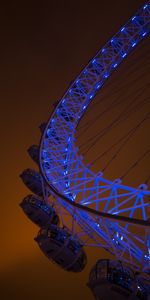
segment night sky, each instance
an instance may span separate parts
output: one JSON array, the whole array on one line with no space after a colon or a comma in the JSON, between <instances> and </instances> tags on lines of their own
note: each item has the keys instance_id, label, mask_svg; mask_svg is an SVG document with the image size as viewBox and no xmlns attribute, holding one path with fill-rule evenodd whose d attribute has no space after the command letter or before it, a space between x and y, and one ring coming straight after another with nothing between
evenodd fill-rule
<instances>
[{"instance_id":1,"label":"night sky","mask_svg":"<svg viewBox=\"0 0 150 300\"><path fill-rule=\"evenodd\" d=\"M3 1L1 11L0 25L1 37L1 129L1 230L0 280L1 290L0 295L1 299L42 300L47 298L56 300L61 299L70 300L81 299L92 300L93 296L86 286L89 270L99 257L109 257L103 250L87 249L89 263L84 272L77 274L73 274L65 272L49 262L39 249L33 239L38 232L38 228L28 220L19 207L19 203L29 192L20 180L19 175L26 167L36 167L29 157L26 151L30 145L39 143L40 133L38 127L42 122L47 120L53 109L53 104L60 99L72 80L77 76L80 71L113 34L134 14L138 8L144 4L143 0L106 1L102 0L84 1L59 1L50 0L39 3L32 1ZM142 42L146 53L148 45L148 40ZM125 65L122 69L123 74L125 70ZM115 80L115 74L112 80Z\"/></svg>"}]
</instances>

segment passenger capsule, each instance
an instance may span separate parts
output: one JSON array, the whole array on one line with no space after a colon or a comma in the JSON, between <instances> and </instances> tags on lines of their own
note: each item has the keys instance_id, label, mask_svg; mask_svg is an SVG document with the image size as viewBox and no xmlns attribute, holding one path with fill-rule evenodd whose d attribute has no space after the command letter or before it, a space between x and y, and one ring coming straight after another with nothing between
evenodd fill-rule
<instances>
[{"instance_id":1,"label":"passenger capsule","mask_svg":"<svg viewBox=\"0 0 150 300\"><path fill-rule=\"evenodd\" d=\"M53 225L58 225L59 223L59 218L55 211L55 209L51 206L43 202L43 200L35 195L28 195L28 196L24 198L20 205L22 208L24 212L28 217L29 219L40 227L42 228L43 227L49 228Z\"/></svg>"},{"instance_id":2,"label":"passenger capsule","mask_svg":"<svg viewBox=\"0 0 150 300\"><path fill-rule=\"evenodd\" d=\"M86 264L87 260L86 255L81 244L78 239L72 236L66 229L60 228L56 226L52 226L51 230L43 229L39 231L38 235L35 239L37 242L39 246L42 251L49 259L68 271L77 272L79 272L83 270Z\"/></svg>"},{"instance_id":3,"label":"passenger capsule","mask_svg":"<svg viewBox=\"0 0 150 300\"><path fill-rule=\"evenodd\" d=\"M102 260L98 260L96 264L92 269L90 273L88 286L89 286L93 293L96 299L99 300L103 299L120 300L131 299L131 294L132 296L132 300L136 300L140 299L136 296L137 292L137 286L135 276L133 271L129 268L125 266L119 261L114 261L107 259L100 259Z\"/></svg>"},{"instance_id":4,"label":"passenger capsule","mask_svg":"<svg viewBox=\"0 0 150 300\"><path fill-rule=\"evenodd\" d=\"M27 151L28 151L28 153L35 163L36 162L38 165L39 161L39 147L37 145L33 145L29 147Z\"/></svg>"},{"instance_id":5,"label":"passenger capsule","mask_svg":"<svg viewBox=\"0 0 150 300\"><path fill-rule=\"evenodd\" d=\"M26 186L35 194L42 197L43 195L43 184L42 180L43 180L41 175L36 171L31 169L28 169L24 170L22 174L20 176Z\"/></svg>"},{"instance_id":6,"label":"passenger capsule","mask_svg":"<svg viewBox=\"0 0 150 300\"><path fill-rule=\"evenodd\" d=\"M141 276L143 275L139 275L137 278L137 297L142 300L150 300L150 276L149 276L145 274L146 275Z\"/></svg>"}]
</instances>

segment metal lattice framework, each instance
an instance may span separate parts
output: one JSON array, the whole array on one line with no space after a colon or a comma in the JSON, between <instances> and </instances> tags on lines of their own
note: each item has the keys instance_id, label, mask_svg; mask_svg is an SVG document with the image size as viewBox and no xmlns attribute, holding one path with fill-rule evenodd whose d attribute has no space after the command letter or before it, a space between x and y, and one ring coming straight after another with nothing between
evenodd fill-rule
<instances>
[{"instance_id":1,"label":"metal lattice framework","mask_svg":"<svg viewBox=\"0 0 150 300\"><path fill-rule=\"evenodd\" d=\"M48 122L41 141L40 154L40 166L42 174L55 197L58 210L65 209L80 227L86 235L95 241L93 245L102 247L109 251L118 258L129 263L139 269L146 270L150 268L150 239L148 215L148 211L150 191L147 190L147 186L142 184L137 188L130 187L123 184L120 179L112 181L105 179L101 172L96 174L92 171L83 163L82 158L78 153L78 149L75 144L75 132L80 119L83 115L89 104L101 88L106 80L125 58L150 31L150 1L148 1L119 31L96 55L82 71L59 102ZM138 220L134 217L138 215Z\"/></svg>"}]
</instances>

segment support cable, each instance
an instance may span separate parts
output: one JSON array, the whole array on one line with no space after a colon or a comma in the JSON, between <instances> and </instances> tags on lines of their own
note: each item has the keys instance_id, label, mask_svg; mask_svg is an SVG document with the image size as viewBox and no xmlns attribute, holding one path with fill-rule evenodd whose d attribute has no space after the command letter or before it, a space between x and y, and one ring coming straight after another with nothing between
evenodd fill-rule
<instances>
[{"instance_id":1,"label":"support cable","mask_svg":"<svg viewBox=\"0 0 150 300\"><path fill-rule=\"evenodd\" d=\"M114 100L111 105L109 105L106 109L101 112L96 116L95 117L93 113L93 121L92 119L86 123L86 125L84 129L80 134L79 137L81 137L89 128L95 124L97 120L104 116L104 114L108 113L110 111L116 107L117 105L121 104L122 100L121 98L120 100L120 96L118 97L116 97L118 98ZM141 87L140 89L137 91L140 91ZM119 102L118 100L119 98Z\"/></svg>"},{"instance_id":2,"label":"support cable","mask_svg":"<svg viewBox=\"0 0 150 300\"><path fill-rule=\"evenodd\" d=\"M79 147L80 149L84 146L87 146L87 144L92 142L88 149L83 152L84 155L88 153L91 149L92 147L96 145L97 142L111 129L119 124L129 118L129 117L132 112L136 112L139 108L140 110L143 104L144 105L146 101L147 104L147 101L148 97L145 98L137 104L133 106L132 109L130 108L133 103L133 98L132 100L128 106L121 112L117 118L106 127L99 132L93 137L89 139ZM140 104L140 108L139 106Z\"/></svg>"},{"instance_id":3,"label":"support cable","mask_svg":"<svg viewBox=\"0 0 150 300\"><path fill-rule=\"evenodd\" d=\"M145 121L150 117L150 111L148 114L148 116L147 116L133 128L130 130L123 136L119 139L106 150L101 154L94 160L93 159L92 163L89 165L92 166L100 159L104 156L121 142L126 138L127 138L125 142L126 143L139 128L143 123Z\"/></svg>"},{"instance_id":4,"label":"support cable","mask_svg":"<svg viewBox=\"0 0 150 300\"><path fill-rule=\"evenodd\" d=\"M131 166L120 178L120 179L124 179L131 171L133 169L142 161L145 157L146 156L150 153L150 147L149 149L145 151L143 155L140 157L139 158L135 163L131 165Z\"/></svg>"},{"instance_id":5,"label":"support cable","mask_svg":"<svg viewBox=\"0 0 150 300\"><path fill-rule=\"evenodd\" d=\"M150 180L150 174L145 181L145 185L146 183L147 185Z\"/></svg>"},{"instance_id":6,"label":"support cable","mask_svg":"<svg viewBox=\"0 0 150 300\"><path fill-rule=\"evenodd\" d=\"M95 122L95 118L93 114L93 118L89 119L91 120L86 121L86 123L81 126L80 125L80 130L81 130L83 131L79 132L79 138L81 134L82 135L83 132L84 134L84 127L85 129L87 125L91 124L94 119ZM101 100L96 102L96 100L93 104L91 108L86 112L88 112L92 113L91 112L95 107L95 106L100 104L105 100L106 100L107 95L106 95L102 97L101 96ZM129 85L125 83L120 89L118 89L118 85L112 92L111 90L111 96L113 93L113 97L116 93L117 95L122 89L123 91L127 89L127 85ZM143 79L143 74L139 74L141 75L137 77L135 81L135 77L134 79L130 81L130 84L134 84L132 83L136 82L136 85L138 80ZM145 70L144 69L144 73L145 75L145 71L147 71L149 70L149 65L148 68L146 63L145 66L147 67L146 70ZM110 84L109 87L110 88L113 84ZM134 71L137 71L139 67L140 66L138 66L137 70ZM131 72L130 73L131 75Z\"/></svg>"},{"instance_id":7,"label":"support cable","mask_svg":"<svg viewBox=\"0 0 150 300\"><path fill-rule=\"evenodd\" d=\"M104 172L112 162L114 160L115 160L121 151L130 139L135 133L139 128L150 116L150 112L148 112L142 121L133 129L132 130L132 131L128 137L123 143L120 147L112 157L107 163L103 169L102 168L102 172Z\"/></svg>"}]
</instances>

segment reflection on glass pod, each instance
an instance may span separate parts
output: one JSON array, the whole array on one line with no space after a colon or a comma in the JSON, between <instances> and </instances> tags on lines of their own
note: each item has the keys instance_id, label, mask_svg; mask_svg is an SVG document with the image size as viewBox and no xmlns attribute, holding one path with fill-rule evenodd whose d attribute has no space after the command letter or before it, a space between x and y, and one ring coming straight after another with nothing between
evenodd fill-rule
<instances>
[{"instance_id":1,"label":"reflection on glass pod","mask_svg":"<svg viewBox=\"0 0 150 300\"><path fill-rule=\"evenodd\" d=\"M42 197L43 195L43 180L41 175L36 171L32 169L27 169L25 170L24 170L20 176L26 186L35 194Z\"/></svg>"},{"instance_id":2,"label":"reflection on glass pod","mask_svg":"<svg viewBox=\"0 0 150 300\"><path fill-rule=\"evenodd\" d=\"M120 261L114 261L107 259L100 259L102 260L98 260L96 264L92 269L90 273L88 285L97 300L109 299L114 300L123 300L128 299L137 300L139 299L137 295L137 284L134 272L128 267L123 265ZM146 299L141 299L144 300Z\"/></svg>"},{"instance_id":3,"label":"reflection on glass pod","mask_svg":"<svg viewBox=\"0 0 150 300\"><path fill-rule=\"evenodd\" d=\"M146 275L141 276L143 275L138 276L137 279L137 295L138 299L145 300L150 300L150 276L149 276L145 274Z\"/></svg>"},{"instance_id":4,"label":"reflection on glass pod","mask_svg":"<svg viewBox=\"0 0 150 300\"><path fill-rule=\"evenodd\" d=\"M45 229L40 230L36 238L35 239L43 253L51 260L57 264L61 267L68 271L77 272L79 272L83 270L86 264L87 260L86 255L81 244L79 240L70 234L66 228L60 228L56 226L52 226L51 230Z\"/></svg>"},{"instance_id":5,"label":"reflection on glass pod","mask_svg":"<svg viewBox=\"0 0 150 300\"><path fill-rule=\"evenodd\" d=\"M47 204L44 203L43 200L35 195L28 195L28 196L24 198L20 205L25 213L31 221L38 225L38 226L42 228L43 227L49 228L53 225L59 225L59 218L55 211L55 209L51 206Z\"/></svg>"},{"instance_id":6,"label":"reflection on glass pod","mask_svg":"<svg viewBox=\"0 0 150 300\"><path fill-rule=\"evenodd\" d=\"M29 147L27 151L28 151L28 153L35 163L36 162L38 165L39 161L39 147L37 145L33 145Z\"/></svg>"}]
</instances>

